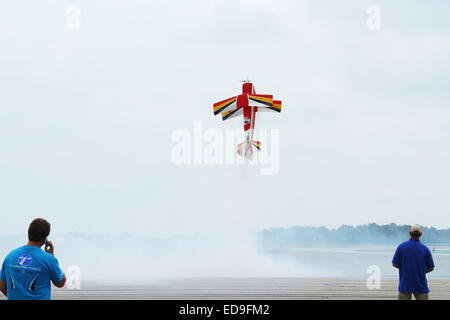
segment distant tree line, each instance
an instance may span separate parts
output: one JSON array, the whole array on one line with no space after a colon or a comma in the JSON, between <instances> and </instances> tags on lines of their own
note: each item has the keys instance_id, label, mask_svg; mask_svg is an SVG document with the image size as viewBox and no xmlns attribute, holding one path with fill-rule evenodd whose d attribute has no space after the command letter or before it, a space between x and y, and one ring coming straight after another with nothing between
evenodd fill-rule
<instances>
[{"instance_id":1,"label":"distant tree line","mask_svg":"<svg viewBox=\"0 0 450 320\"><path fill-rule=\"evenodd\" d=\"M355 226L343 225L337 229L330 229L323 227L302 227L298 226L294 227L265 229L257 233L258 243L263 246L279 246L312 245L355 244L389 244L391 245L398 244L409 239L410 225L398 225L394 223L383 225L372 223L371 224ZM433 227L422 227L423 234L420 240L425 244L442 245L450 245L450 228L446 229L437 229Z\"/></svg>"}]
</instances>

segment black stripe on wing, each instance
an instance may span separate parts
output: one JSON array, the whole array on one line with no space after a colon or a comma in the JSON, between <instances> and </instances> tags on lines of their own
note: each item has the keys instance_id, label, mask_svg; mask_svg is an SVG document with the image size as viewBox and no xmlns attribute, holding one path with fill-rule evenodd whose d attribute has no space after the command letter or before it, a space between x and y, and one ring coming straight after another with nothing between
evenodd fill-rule
<instances>
[{"instance_id":1,"label":"black stripe on wing","mask_svg":"<svg viewBox=\"0 0 450 320\"><path fill-rule=\"evenodd\" d=\"M216 115L226 108L232 104L237 100L235 99L232 100L228 103L219 109L217 109L214 113L214 115Z\"/></svg>"},{"instance_id":2,"label":"black stripe on wing","mask_svg":"<svg viewBox=\"0 0 450 320\"><path fill-rule=\"evenodd\" d=\"M272 105L272 103L257 99L250 97L249 96L249 100L250 100L266 105L269 107L273 106Z\"/></svg>"},{"instance_id":3,"label":"black stripe on wing","mask_svg":"<svg viewBox=\"0 0 450 320\"><path fill-rule=\"evenodd\" d=\"M236 109L232 111L231 111L225 115L223 116L223 120L226 120L227 119L234 114L240 110L238 107L237 109Z\"/></svg>"}]
</instances>

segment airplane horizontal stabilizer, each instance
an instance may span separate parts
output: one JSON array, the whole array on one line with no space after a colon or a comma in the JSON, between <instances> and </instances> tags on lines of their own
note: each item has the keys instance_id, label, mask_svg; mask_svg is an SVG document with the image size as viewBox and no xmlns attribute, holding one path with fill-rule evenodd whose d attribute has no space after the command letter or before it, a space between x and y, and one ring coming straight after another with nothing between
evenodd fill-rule
<instances>
[{"instance_id":1,"label":"airplane horizontal stabilizer","mask_svg":"<svg viewBox=\"0 0 450 320\"><path fill-rule=\"evenodd\" d=\"M224 121L238 116L243 114L243 108L239 108L231 110L222 113L222 117Z\"/></svg>"},{"instance_id":2,"label":"airplane horizontal stabilizer","mask_svg":"<svg viewBox=\"0 0 450 320\"><path fill-rule=\"evenodd\" d=\"M238 144L237 148L237 152L241 157L243 154L243 150L244 142L243 142L239 144Z\"/></svg>"},{"instance_id":3,"label":"airplane horizontal stabilizer","mask_svg":"<svg viewBox=\"0 0 450 320\"><path fill-rule=\"evenodd\" d=\"M261 142L259 141L253 140L252 139L251 144L256 147L259 152L261 149Z\"/></svg>"}]
</instances>

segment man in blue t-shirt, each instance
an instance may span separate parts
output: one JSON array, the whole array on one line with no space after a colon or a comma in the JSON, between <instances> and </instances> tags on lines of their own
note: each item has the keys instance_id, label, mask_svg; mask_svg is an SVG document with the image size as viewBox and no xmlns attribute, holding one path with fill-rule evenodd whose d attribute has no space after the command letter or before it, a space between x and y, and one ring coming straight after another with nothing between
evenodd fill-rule
<instances>
[{"instance_id":1,"label":"man in blue t-shirt","mask_svg":"<svg viewBox=\"0 0 450 320\"><path fill-rule=\"evenodd\" d=\"M429 289L427 285L426 273L433 271L435 266L433 260L430 250L418 240L422 234L421 228L417 225L412 225L410 231L410 240L399 245L394 255L392 262L393 266L399 269L399 278L400 278L398 290L399 291L398 298L400 300L410 300L413 293L416 300L428 300Z\"/></svg>"},{"instance_id":2,"label":"man in blue t-shirt","mask_svg":"<svg viewBox=\"0 0 450 320\"><path fill-rule=\"evenodd\" d=\"M51 241L47 241L47 238L50 233L50 224L44 219L39 218L32 221L29 227L28 234L29 241L27 245L18 248L10 252L3 262L0 275L0 291L10 300L49 300L51 296L51 286L50 281L56 286L60 288L64 286L66 278L59 266L58 261L54 256L54 247ZM44 251L40 248L45 244Z\"/></svg>"}]
</instances>

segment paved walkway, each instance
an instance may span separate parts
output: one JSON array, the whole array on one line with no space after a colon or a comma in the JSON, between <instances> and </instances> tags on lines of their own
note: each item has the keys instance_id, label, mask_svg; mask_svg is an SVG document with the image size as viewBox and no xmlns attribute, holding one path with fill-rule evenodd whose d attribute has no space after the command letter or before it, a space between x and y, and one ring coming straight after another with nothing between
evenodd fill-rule
<instances>
[{"instance_id":1,"label":"paved walkway","mask_svg":"<svg viewBox=\"0 0 450 320\"><path fill-rule=\"evenodd\" d=\"M195 278L193 279L167 280L159 280L149 284L128 286L122 285L104 285L84 284L80 290L59 289L53 288L53 299L198 299L202 300L213 299L303 299L397 299L398 280L382 280L380 289L368 290L366 280L348 279L310 279L288 278ZM450 279L444 280L432 279L428 280L430 289L430 299L441 299L450 300Z\"/></svg>"}]
</instances>

